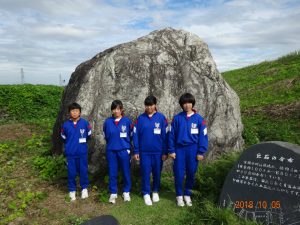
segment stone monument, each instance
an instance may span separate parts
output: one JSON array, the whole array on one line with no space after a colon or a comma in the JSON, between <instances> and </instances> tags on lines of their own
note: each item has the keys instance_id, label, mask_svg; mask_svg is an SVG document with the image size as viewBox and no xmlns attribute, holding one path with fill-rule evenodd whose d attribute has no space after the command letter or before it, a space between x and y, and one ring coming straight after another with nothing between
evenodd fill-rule
<instances>
[{"instance_id":1,"label":"stone monument","mask_svg":"<svg viewBox=\"0 0 300 225\"><path fill-rule=\"evenodd\" d=\"M211 159L227 150L241 149L243 145L242 133L243 127L241 122L239 100L237 95L224 80L218 71L215 63L209 51L207 44L194 34L181 30L168 28L155 31L134 41L122 44L108 49L98 54L91 59L79 65L73 73L68 84L64 90L61 105L53 131L53 153L58 154L62 153L63 145L59 135L61 125L67 117L67 105L73 102L79 103L83 107L82 117L88 119L93 128L93 137L89 144L89 169L92 173L105 167L105 142L102 131L104 120L111 115L110 108L111 102L116 99L120 99L123 103L125 108L125 114L133 120L144 111L143 101L148 95L153 94L158 98L158 110L164 114L170 122L175 114L181 111L178 101L180 95L186 92L192 93L196 99L196 109L205 119L207 123L209 139L209 150L205 158Z\"/></svg>"},{"instance_id":2,"label":"stone monument","mask_svg":"<svg viewBox=\"0 0 300 225\"><path fill-rule=\"evenodd\" d=\"M254 145L243 152L239 160L237 161L225 180L219 202L221 207L229 207L239 216L248 219L252 219L263 223L267 225L275 224L280 225L300 225L300 147L296 145L284 142L267 142Z\"/></svg>"}]
</instances>

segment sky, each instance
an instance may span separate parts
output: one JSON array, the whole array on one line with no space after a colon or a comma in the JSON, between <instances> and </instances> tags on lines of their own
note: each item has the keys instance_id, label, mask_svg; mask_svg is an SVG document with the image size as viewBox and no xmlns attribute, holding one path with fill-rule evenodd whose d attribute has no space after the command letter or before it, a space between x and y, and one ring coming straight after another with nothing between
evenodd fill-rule
<instances>
[{"instance_id":1,"label":"sky","mask_svg":"<svg viewBox=\"0 0 300 225\"><path fill-rule=\"evenodd\" d=\"M181 29L198 35L208 46L220 72L226 71L254 64L267 60L273 60L288 53L300 50L300 0L262 0L258 1L248 0L193 0L189 1L169 0L147 0L143 1L107 0L0 0L0 84L18 84L22 83L21 74L23 68L24 82L35 84L52 84L56 85L67 84L72 73L79 64L91 58L98 53L116 45L134 40L155 30L171 27L175 29Z\"/></svg>"}]
</instances>

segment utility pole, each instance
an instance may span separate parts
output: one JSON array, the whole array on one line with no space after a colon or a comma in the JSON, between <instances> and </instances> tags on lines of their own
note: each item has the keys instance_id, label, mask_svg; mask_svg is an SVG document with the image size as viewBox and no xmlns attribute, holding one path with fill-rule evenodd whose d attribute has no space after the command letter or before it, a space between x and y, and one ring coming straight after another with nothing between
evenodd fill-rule
<instances>
[{"instance_id":1,"label":"utility pole","mask_svg":"<svg viewBox=\"0 0 300 225\"><path fill-rule=\"evenodd\" d=\"M24 71L22 67L21 70L21 84L24 84Z\"/></svg>"},{"instance_id":2,"label":"utility pole","mask_svg":"<svg viewBox=\"0 0 300 225\"><path fill-rule=\"evenodd\" d=\"M64 86L65 82L65 79L62 79L62 77L60 73L59 75L59 86Z\"/></svg>"},{"instance_id":3,"label":"utility pole","mask_svg":"<svg viewBox=\"0 0 300 225\"><path fill-rule=\"evenodd\" d=\"M62 86L62 81L61 74L59 74L59 86Z\"/></svg>"}]
</instances>

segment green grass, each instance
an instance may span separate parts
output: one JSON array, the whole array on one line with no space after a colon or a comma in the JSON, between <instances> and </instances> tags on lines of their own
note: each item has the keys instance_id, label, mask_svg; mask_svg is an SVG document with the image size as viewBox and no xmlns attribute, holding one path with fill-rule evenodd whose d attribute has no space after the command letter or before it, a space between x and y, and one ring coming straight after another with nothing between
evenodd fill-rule
<instances>
[{"instance_id":1,"label":"green grass","mask_svg":"<svg viewBox=\"0 0 300 225\"><path fill-rule=\"evenodd\" d=\"M273 61L262 63L235 70L222 73L222 76L237 93L240 98L240 102L242 115L242 122L244 125L244 131L243 136L245 140L246 146L265 141L272 141L277 140L300 144L300 130L300 56L299 52L295 52Z\"/></svg>"},{"instance_id":2,"label":"green grass","mask_svg":"<svg viewBox=\"0 0 300 225\"><path fill-rule=\"evenodd\" d=\"M55 119L58 113L60 105L60 101L63 90L63 87L54 86L50 85L31 85L27 84L25 85L0 85L0 117L2 121L12 120L25 121L44 119L50 118Z\"/></svg>"},{"instance_id":3,"label":"green grass","mask_svg":"<svg viewBox=\"0 0 300 225\"><path fill-rule=\"evenodd\" d=\"M246 142L247 146L259 143L265 141L283 141L293 143L300 145L300 128L299 119L295 118L285 118L279 120L275 118L271 118L266 115L259 114L255 114L250 116L244 116L242 120L243 120L244 128L243 137Z\"/></svg>"},{"instance_id":4,"label":"green grass","mask_svg":"<svg viewBox=\"0 0 300 225\"><path fill-rule=\"evenodd\" d=\"M250 66L243 68L222 73L223 76L232 88L236 91L240 98L242 110L253 107L269 105L270 104L284 104L299 101L300 97L300 54L295 53L270 62L263 62L257 65Z\"/></svg>"},{"instance_id":5,"label":"green grass","mask_svg":"<svg viewBox=\"0 0 300 225\"><path fill-rule=\"evenodd\" d=\"M157 203L155 203L151 206L146 206L142 197L140 194L131 193L132 201L128 203L122 203L122 199L118 199L119 202L114 206L110 209L110 214L116 217L121 224L133 224L137 225L152 224L162 224L171 225L182 224L180 219L189 213L189 209L185 207L184 208L176 207L175 204L175 196L174 192L170 192L162 191L160 196L161 200Z\"/></svg>"}]
</instances>

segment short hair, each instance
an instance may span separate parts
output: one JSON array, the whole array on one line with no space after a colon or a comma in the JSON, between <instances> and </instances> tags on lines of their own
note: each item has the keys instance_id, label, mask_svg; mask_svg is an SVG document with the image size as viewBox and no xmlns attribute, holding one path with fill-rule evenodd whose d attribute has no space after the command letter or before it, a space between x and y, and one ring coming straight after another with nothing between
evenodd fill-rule
<instances>
[{"instance_id":1,"label":"short hair","mask_svg":"<svg viewBox=\"0 0 300 225\"><path fill-rule=\"evenodd\" d=\"M69 112L74 109L79 109L80 113L81 111L81 107L78 103L74 102L72 103L68 106L68 108Z\"/></svg>"},{"instance_id":2,"label":"short hair","mask_svg":"<svg viewBox=\"0 0 300 225\"><path fill-rule=\"evenodd\" d=\"M192 94L188 93L184 93L183 96L182 94L179 100L179 103L182 109L183 109L183 105L186 103L192 103L193 108L194 107L196 100L195 102L195 98Z\"/></svg>"},{"instance_id":3,"label":"short hair","mask_svg":"<svg viewBox=\"0 0 300 225\"><path fill-rule=\"evenodd\" d=\"M157 104L157 100L155 96L151 95L147 97L146 97L144 101L144 105L147 106L156 105Z\"/></svg>"},{"instance_id":4,"label":"short hair","mask_svg":"<svg viewBox=\"0 0 300 225\"><path fill-rule=\"evenodd\" d=\"M123 105L122 101L118 100L114 100L111 105L111 110L113 110L117 108L118 107L121 109L123 109Z\"/></svg>"}]
</instances>

